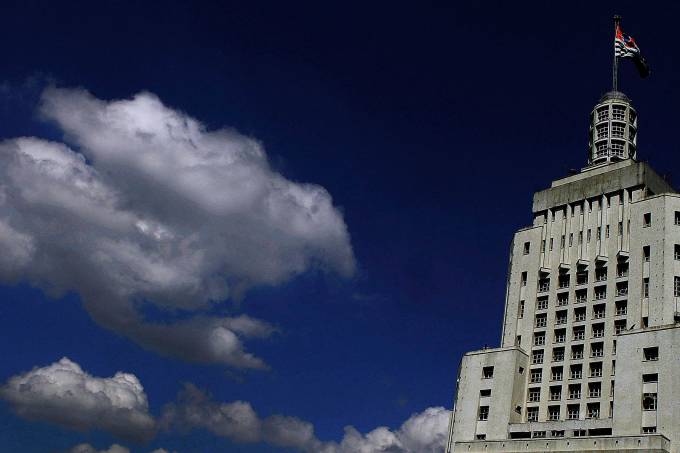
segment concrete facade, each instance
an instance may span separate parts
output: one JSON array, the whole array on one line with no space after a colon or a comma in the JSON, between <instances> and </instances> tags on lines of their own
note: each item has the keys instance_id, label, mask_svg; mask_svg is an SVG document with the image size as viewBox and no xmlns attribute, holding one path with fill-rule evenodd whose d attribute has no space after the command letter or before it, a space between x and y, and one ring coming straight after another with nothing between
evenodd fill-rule
<instances>
[{"instance_id":1,"label":"concrete facade","mask_svg":"<svg viewBox=\"0 0 680 453\"><path fill-rule=\"evenodd\" d=\"M461 361L446 452L527 451L624 451L680 453L680 321L680 195L647 164L635 160L637 116L625 94L609 93L597 104L591 115L591 139L588 164L580 173L553 181L552 186L533 195L533 224L516 232L512 242L500 348L468 352ZM611 143L616 138L626 141L625 154L595 146L601 142ZM626 125L623 136L613 135L612 114L620 112L615 119ZM598 116L604 105L609 113Z\"/></svg>"}]
</instances>

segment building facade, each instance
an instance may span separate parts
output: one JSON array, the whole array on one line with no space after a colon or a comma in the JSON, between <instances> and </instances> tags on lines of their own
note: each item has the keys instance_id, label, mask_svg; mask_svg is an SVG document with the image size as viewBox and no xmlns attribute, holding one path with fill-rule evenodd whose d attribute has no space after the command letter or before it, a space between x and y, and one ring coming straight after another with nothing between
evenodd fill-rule
<instances>
[{"instance_id":1,"label":"building facade","mask_svg":"<svg viewBox=\"0 0 680 453\"><path fill-rule=\"evenodd\" d=\"M680 453L680 195L646 163L637 161L637 114L628 97L617 91L604 95L591 114L588 164L580 172L552 182L551 187L533 194L533 224L516 232L512 243L500 348L472 351L462 356L446 452L609 451Z\"/></svg>"}]
</instances>

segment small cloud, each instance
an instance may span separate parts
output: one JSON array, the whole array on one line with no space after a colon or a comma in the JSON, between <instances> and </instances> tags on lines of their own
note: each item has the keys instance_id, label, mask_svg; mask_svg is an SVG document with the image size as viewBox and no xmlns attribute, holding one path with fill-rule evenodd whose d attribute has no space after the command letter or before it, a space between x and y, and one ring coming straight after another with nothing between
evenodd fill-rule
<instances>
[{"instance_id":1,"label":"small cloud","mask_svg":"<svg viewBox=\"0 0 680 453\"><path fill-rule=\"evenodd\" d=\"M95 377L83 371L81 367L67 358L61 360L48 366L34 369L29 372L12 377L0 389L0 397L8 402L19 417L51 423L75 430L86 431L95 429L106 431L121 438L139 441L150 440L155 434L156 427L154 418L149 414L147 398L140 382L134 374L119 372L109 378ZM122 453L122 450L112 450L111 453Z\"/></svg>"}]
</instances>

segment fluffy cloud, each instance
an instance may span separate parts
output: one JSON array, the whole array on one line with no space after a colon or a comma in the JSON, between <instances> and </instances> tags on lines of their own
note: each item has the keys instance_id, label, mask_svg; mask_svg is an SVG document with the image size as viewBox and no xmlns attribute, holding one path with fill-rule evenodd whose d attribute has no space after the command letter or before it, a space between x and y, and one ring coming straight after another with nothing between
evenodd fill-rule
<instances>
[{"instance_id":1,"label":"fluffy cloud","mask_svg":"<svg viewBox=\"0 0 680 453\"><path fill-rule=\"evenodd\" d=\"M345 429L345 434L340 443L320 441L314 434L314 428L311 423L294 417L276 415L260 418L249 403L240 401L225 403L217 402L191 384L187 384L179 396L177 402L167 405L164 409L160 424L166 430L175 429L186 430L199 428L240 443L264 442L275 446L291 448L306 452L325 453L377 453L381 452L402 453L443 453L450 412L441 407L434 407L413 415L397 430L393 431L386 427L379 427L364 435L351 426Z\"/></svg>"},{"instance_id":2,"label":"fluffy cloud","mask_svg":"<svg viewBox=\"0 0 680 453\"><path fill-rule=\"evenodd\" d=\"M10 378L6 384L0 388L0 397L10 403L17 415L30 420L39 420L78 430L100 429L126 439L137 440L147 440L155 435L155 421L148 411L147 397L141 384L135 375L119 372L109 378L94 377L83 371L81 367L67 358L63 358L59 361L43 368L35 368L29 372ZM111 450L111 453L122 451L126 450Z\"/></svg>"},{"instance_id":3,"label":"fluffy cloud","mask_svg":"<svg viewBox=\"0 0 680 453\"><path fill-rule=\"evenodd\" d=\"M263 361L245 351L242 340L266 336L273 331L267 323L250 318L193 316L180 322L150 320L141 315L143 304L154 304L171 319L175 309L197 314L228 298L237 298L254 285L277 285L315 266L347 276L353 273L355 264L346 226L327 191L320 186L291 182L271 169L260 143L229 129L209 131L201 123L183 113L167 107L153 94L141 93L128 100L101 101L83 90L47 89L42 96L41 114L64 131L65 144L31 137L5 140L0 147L0 281L26 280L56 295L71 289L80 292L85 307L100 325L127 336L149 350L191 361L226 364L243 368L264 368Z\"/></svg>"}]
</instances>

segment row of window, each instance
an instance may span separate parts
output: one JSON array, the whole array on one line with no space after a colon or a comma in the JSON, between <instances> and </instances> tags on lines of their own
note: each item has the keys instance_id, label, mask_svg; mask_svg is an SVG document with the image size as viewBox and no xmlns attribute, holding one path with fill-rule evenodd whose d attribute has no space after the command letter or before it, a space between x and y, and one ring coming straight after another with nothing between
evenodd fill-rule
<instances>
[{"instance_id":1,"label":"row of window","mask_svg":"<svg viewBox=\"0 0 680 453\"><path fill-rule=\"evenodd\" d=\"M606 303L599 303L592 306L591 319L601 319L606 317ZM573 308L573 322L585 322L587 319L587 306L582 306ZM567 324L568 320L568 309L562 309L555 312L554 325L560 325ZM534 325L537 328L545 328L548 324L548 313L543 312L535 314ZM627 311L627 300L620 300L615 302L615 312L616 316L626 315ZM625 320L618 320L614 322L617 323L625 328ZM523 318L522 305L520 302L520 310L519 317ZM615 333L620 333L620 330Z\"/></svg>"},{"instance_id":2,"label":"row of window","mask_svg":"<svg viewBox=\"0 0 680 453\"><path fill-rule=\"evenodd\" d=\"M570 287L571 279L570 274L566 273L561 273L558 277L558 289L566 289ZM602 282L607 281L607 266L598 266L595 270L595 282ZM627 262L619 263L616 267L616 278L623 278L628 276L629 266ZM576 272L576 285L579 286L587 284L589 280L587 270ZM538 283L538 292L548 291L550 288L550 277L540 277ZM528 272L522 272L520 282L522 286L526 286L528 279ZM643 249L643 258L645 262L649 262L649 246ZM676 245L675 252L676 259L680 261L680 245Z\"/></svg>"},{"instance_id":3,"label":"row of window","mask_svg":"<svg viewBox=\"0 0 680 453\"><path fill-rule=\"evenodd\" d=\"M587 392L586 394L588 398L602 398L602 382L592 382L587 384ZM569 384L567 397L569 400L582 399L582 384L578 383L579 384ZM562 386L560 385L549 386L549 401L558 401L562 400ZM541 398L541 387L531 387L528 391L527 402L540 402ZM610 397L613 397L614 381L612 381L611 386Z\"/></svg>"}]
</instances>

